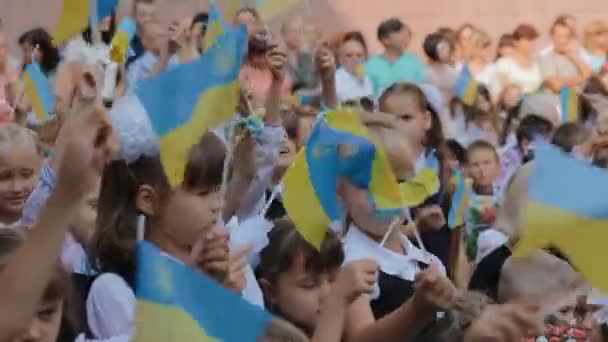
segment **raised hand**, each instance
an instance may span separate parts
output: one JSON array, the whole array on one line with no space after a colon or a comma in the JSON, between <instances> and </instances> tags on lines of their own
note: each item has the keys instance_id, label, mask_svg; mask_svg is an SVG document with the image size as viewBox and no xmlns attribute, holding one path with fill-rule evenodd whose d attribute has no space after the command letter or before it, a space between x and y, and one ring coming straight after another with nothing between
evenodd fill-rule
<instances>
[{"instance_id":1,"label":"raised hand","mask_svg":"<svg viewBox=\"0 0 608 342\"><path fill-rule=\"evenodd\" d=\"M224 230L219 228L215 228L210 231L204 233L193 246L190 255L192 265L219 282L222 283L226 280L229 272L230 262L228 242L228 233Z\"/></svg>"},{"instance_id":2,"label":"raised hand","mask_svg":"<svg viewBox=\"0 0 608 342\"><path fill-rule=\"evenodd\" d=\"M437 263L433 262L430 268L417 274L414 285L414 296L413 298L418 308L432 311L450 308L454 303L457 296L457 292L455 287L449 279L440 271Z\"/></svg>"},{"instance_id":3,"label":"raised hand","mask_svg":"<svg viewBox=\"0 0 608 342\"><path fill-rule=\"evenodd\" d=\"M336 63L334 55L330 49L328 43L324 43L316 50L315 57L315 63L317 71L322 79L333 78L335 75L336 67Z\"/></svg>"},{"instance_id":4,"label":"raised hand","mask_svg":"<svg viewBox=\"0 0 608 342\"><path fill-rule=\"evenodd\" d=\"M378 264L373 260L357 260L349 263L339 271L338 277L334 285L334 293L346 302L346 304L350 304L362 294L368 294L372 292L376 279L376 274L378 270Z\"/></svg>"},{"instance_id":5,"label":"raised hand","mask_svg":"<svg viewBox=\"0 0 608 342\"><path fill-rule=\"evenodd\" d=\"M286 53L279 48L277 44L273 44L267 51L265 57L269 68L273 76L273 80L278 82L282 82L286 74L287 57Z\"/></svg>"},{"instance_id":6,"label":"raised hand","mask_svg":"<svg viewBox=\"0 0 608 342\"><path fill-rule=\"evenodd\" d=\"M246 285L246 276L245 269L246 271L247 262L246 255L252 250L252 246L248 244L238 249L230 255L229 268L227 277L224 282L224 286L235 291L235 292L239 293L245 289Z\"/></svg>"}]
</instances>

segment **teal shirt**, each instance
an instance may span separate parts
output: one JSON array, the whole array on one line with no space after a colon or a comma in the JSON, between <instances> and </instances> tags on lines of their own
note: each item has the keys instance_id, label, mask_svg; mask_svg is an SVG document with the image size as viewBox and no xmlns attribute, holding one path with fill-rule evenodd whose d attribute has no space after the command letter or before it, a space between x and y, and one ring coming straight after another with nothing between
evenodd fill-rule
<instances>
[{"instance_id":1,"label":"teal shirt","mask_svg":"<svg viewBox=\"0 0 608 342\"><path fill-rule=\"evenodd\" d=\"M376 96L380 90L385 88L396 82L404 82L423 83L425 80L425 67L421 60L417 55L405 51L396 61L392 62L387 59L381 54L373 56L366 62L365 69L367 74L371 79L374 89Z\"/></svg>"}]
</instances>

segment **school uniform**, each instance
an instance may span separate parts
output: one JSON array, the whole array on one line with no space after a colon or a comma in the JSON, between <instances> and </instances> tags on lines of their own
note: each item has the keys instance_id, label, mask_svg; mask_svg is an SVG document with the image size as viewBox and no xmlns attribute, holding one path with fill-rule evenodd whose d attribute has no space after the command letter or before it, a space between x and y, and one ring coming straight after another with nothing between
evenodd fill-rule
<instances>
[{"instance_id":1,"label":"school uniform","mask_svg":"<svg viewBox=\"0 0 608 342\"><path fill-rule=\"evenodd\" d=\"M416 274L430 266L434 262L440 265L441 272L445 274L445 268L439 259L430 253L426 253L412 244L404 235L400 236L401 244L406 253L405 255L397 253L385 248L368 236L355 226L351 225L344 239L345 263L363 259L373 259L379 264L379 270L377 277L377 281L372 292L370 304L375 317L378 319L392 312L414 295L414 282Z\"/></svg>"}]
</instances>

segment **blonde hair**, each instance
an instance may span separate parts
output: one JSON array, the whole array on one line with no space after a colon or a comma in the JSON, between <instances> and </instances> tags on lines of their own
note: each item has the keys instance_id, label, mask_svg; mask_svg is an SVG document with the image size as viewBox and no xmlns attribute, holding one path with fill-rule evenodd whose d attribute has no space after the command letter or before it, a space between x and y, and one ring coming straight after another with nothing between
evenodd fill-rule
<instances>
[{"instance_id":1,"label":"blonde hair","mask_svg":"<svg viewBox=\"0 0 608 342\"><path fill-rule=\"evenodd\" d=\"M38 146L38 137L36 133L22 126L18 125L14 123L4 123L0 125L0 151L1 151L7 148L11 148L15 146L27 146L32 148L35 153L39 153Z\"/></svg>"},{"instance_id":2,"label":"blonde hair","mask_svg":"<svg viewBox=\"0 0 608 342\"><path fill-rule=\"evenodd\" d=\"M404 180L414 175L414 162L407 138L395 127L388 126L378 122L366 122L365 124L367 127L372 141L384 149L393 171L398 180Z\"/></svg>"},{"instance_id":3,"label":"blonde hair","mask_svg":"<svg viewBox=\"0 0 608 342\"><path fill-rule=\"evenodd\" d=\"M608 23L604 21L597 20L590 23L585 26L583 44L586 49L592 49L594 44L593 39L595 35L603 33L608 32Z\"/></svg>"}]
</instances>

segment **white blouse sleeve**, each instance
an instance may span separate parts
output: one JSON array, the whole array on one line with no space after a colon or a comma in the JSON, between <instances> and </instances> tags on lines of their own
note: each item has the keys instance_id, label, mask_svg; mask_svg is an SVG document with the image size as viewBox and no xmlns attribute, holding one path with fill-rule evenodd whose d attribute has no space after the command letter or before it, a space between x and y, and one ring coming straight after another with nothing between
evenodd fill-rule
<instances>
[{"instance_id":1,"label":"white blouse sleeve","mask_svg":"<svg viewBox=\"0 0 608 342\"><path fill-rule=\"evenodd\" d=\"M254 151L257 171L257 175L246 192L237 211L237 216L241 222L247 219L258 215L263 207L265 200L265 192L269 187L271 183L275 164L282 146L284 137L284 130L282 126L265 126L260 137L256 138L256 142Z\"/></svg>"},{"instance_id":2,"label":"white blouse sleeve","mask_svg":"<svg viewBox=\"0 0 608 342\"><path fill-rule=\"evenodd\" d=\"M133 336L136 300L134 292L129 286L120 276L110 273L104 273L97 278L93 283L86 302L87 317L91 331L95 338L104 340L124 336Z\"/></svg>"}]
</instances>

